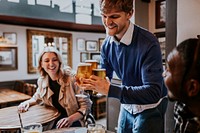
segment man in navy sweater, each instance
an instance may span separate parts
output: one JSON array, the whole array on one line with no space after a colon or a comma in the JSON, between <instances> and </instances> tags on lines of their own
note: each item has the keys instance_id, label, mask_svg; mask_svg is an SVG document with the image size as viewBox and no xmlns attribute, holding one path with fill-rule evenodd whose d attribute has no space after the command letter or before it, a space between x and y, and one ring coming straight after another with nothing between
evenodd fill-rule
<instances>
[{"instance_id":1,"label":"man in navy sweater","mask_svg":"<svg viewBox=\"0 0 200 133\"><path fill-rule=\"evenodd\" d=\"M130 20L133 14L133 0L100 0L100 7L102 18L103 23L106 29L107 36L104 41L102 45L101 52L101 67L106 69L106 75L111 80L102 79L98 77L93 75L88 79L83 79L84 85L87 89L95 90L103 94L109 95L107 97L112 97L120 99L121 105L120 113L118 123L118 133L160 133L164 132L164 116L166 109L167 105L167 101L166 97L167 91L164 85L162 74L163 70L161 52L159 43L157 39L153 34L142 28L138 26L133 24ZM120 78L122 82L122 86L116 86L110 83L113 76L113 71Z\"/></svg>"}]
</instances>

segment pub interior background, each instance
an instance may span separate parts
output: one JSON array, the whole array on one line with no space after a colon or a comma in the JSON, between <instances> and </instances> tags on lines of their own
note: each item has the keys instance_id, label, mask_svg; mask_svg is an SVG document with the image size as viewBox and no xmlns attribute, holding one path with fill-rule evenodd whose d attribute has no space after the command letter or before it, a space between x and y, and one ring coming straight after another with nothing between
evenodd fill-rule
<instances>
[{"instance_id":1,"label":"pub interior background","mask_svg":"<svg viewBox=\"0 0 200 133\"><path fill-rule=\"evenodd\" d=\"M8 45L8 47L13 47L17 49L16 57L17 64L16 69L10 70L0 69L0 88L7 87L12 88L15 80L22 80L30 83L34 83L38 77L38 73L28 73L28 62L27 29L56 32L64 33L68 33L72 35L71 60L71 68L76 69L78 63L82 60L81 53L93 53L97 55L99 54L99 41L106 36L101 20L100 16L98 13L98 0L64 0L66 7L60 3L56 3L56 0L48 0L47 5L45 0L0 0L0 37L5 33L9 33L8 38L10 33L14 33L16 44L12 45ZM135 16L132 20L137 24L147 29L156 35L163 46L164 58L165 60L166 55L170 52L175 45L190 37L196 37L200 31L199 21L200 23L200 0L135 0ZM170 102L166 113L165 132L168 133L172 132L173 122L173 103ZM79 50L77 40L82 41L80 40L95 42L95 48L93 51ZM159 11L162 18L157 19L157 14L156 3L160 3ZM5 46L0 40L0 55L3 53L1 49ZM41 16L37 17L37 9ZM65 10L69 9L72 11L66 13ZM76 12L73 6L80 10ZM68 1L74 4L67 5ZM37 8L32 6L36 3ZM107 108L107 115L110 114ZM162 2L166 2L164 7ZM164 21L164 25L160 22L160 21ZM74 18L76 14L76 23ZM109 103L108 107L112 108ZM80 4L75 5L76 2ZM164 12L165 16L162 16ZM65 20L66 17L69 20ZM113 111L112 114L116 114ZM108 117L107 120L109 122Z\"/></svg>"}]
</instances>

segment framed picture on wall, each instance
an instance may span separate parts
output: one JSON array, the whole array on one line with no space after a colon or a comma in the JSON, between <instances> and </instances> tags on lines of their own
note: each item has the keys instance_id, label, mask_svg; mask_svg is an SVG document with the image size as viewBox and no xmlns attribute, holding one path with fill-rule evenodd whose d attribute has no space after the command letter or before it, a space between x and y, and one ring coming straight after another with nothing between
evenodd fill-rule
<instances>
[{"instance_id":1,"label":"framed picture on wall","mask_svg":"<svg viewBox=\"0 0 200 133\"><path fill-rule=\"evenodd\" d=\"M3 37L8 41L5 43L12 45L16 45L17 43L17 34L13 32L3 32Z\"/></svg>"},{"instance_id":2,"label":"framed picture on wall","mask_svg":"<svg viewBox=\"0 0 200 133\"><path fill-rule=\"evenodd\" d=\"M91 53L91 59L93 60L97 60L99 64L100 62L100 53Z\"/></svg>"},{"instance_id":3,"label":"framed picture on wall","mask_svg":"<svg viewBox=\"0 0 200 133\"><path fill-rule=\"evenodd\" d=\"M97 41L86 41L86 50L89 51L97 51L98 47L97 45Z\"/></svg>"},{"instance_id":4,"label":"framed picture on wall","mask_svg":"<svg viewBox=\"0 0 200 133\"><path fill-rule=\"evenodd\" d=\"M99 38L99 51L101 51L101 46L104 40L104 38Z\"/></svg>"},{"instance_id":5,"label":"framed picture on wall","mask_svg":"<svg viewBox=\"0 0 200 133\"><path fill-rule=\"evenodd\" d=\"M86 50L85 45L85 39L81 38L78 38L77 41L77 50L80 51L85 51Z\"/></svg>"},{"instance_id":6,"label":"framed picture on wall","mask_svg":"<svg viewBox=\"0 0 200 133\"><path fill-rule=\"evenodd\" d=\"M155 17L156 21L155 19L155 25L156 29L160 28L164 28L165 27L166 17L166 0L157 0L155 4Z\"/></svg>"},{"instance_id":7,"label":"framed picture on wall","mask_svg":"<svg viewBox=\"0 0 200 133\"><path fill-rule=\"evenodd\" d=\"M165 63L166 53L166 41L165 32L157 32L155 33L154 33L156 37L157 37L160 44L161 51L163 63Z\"/></svg>"},{"instance_id":8,"label":"framed picture on wall","mask_svg":"<svg viewBox=\"0 0 200 133\"><path fill-rule=\"evenodd\" d=\"M81 52L80 55L80 62L86 62L84 61L89 59L89 53L85 52Z\"/></svg>"},{"instance_id":9,"label":"framed picture on wall","mask_svg":"<svg viewBox=\"0 0 200 133\"><path fill-rule=\"evenodd\" d=\"M17 62L18 64L17 59L17 47L0 47L0 71L11 70L16 70L18 65Z\"/></svg>"}]
</instances>

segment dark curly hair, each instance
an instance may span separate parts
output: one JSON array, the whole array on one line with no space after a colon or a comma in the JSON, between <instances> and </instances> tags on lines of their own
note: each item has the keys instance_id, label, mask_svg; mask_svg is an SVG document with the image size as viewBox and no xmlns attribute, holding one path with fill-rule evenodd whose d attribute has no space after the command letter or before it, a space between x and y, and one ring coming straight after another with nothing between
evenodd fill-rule
<instances>
[{"instance_id":1,"label":"dark curly hair","mask_svg":"<svg viewBox=\"0 0 200 133\"><path fill-rule=\"evenodd\" d=\"M127 13L128 13L133 10L133 1L135 0L99 0L100 6L100 8L101 12L106 13L110 12L112 9L118 10L119 11L123 11Z\"/></svg>"},{"instance_id":2,"label":"dark curly hair","mask_svg":"<svg viewBox=\"0 0 200 133\"><path fill-rule=\"evenodd\" d=\"M183 79L182 83L183 83L187 80L191 78L198 80L200 83L200 39L196 39L194 38L192 39L188 39L179 44L176 48L176 49L179 53L180 57L181 57L184 64L183 63L183 68L184 72Z\"/></svg>"}]
</instances>

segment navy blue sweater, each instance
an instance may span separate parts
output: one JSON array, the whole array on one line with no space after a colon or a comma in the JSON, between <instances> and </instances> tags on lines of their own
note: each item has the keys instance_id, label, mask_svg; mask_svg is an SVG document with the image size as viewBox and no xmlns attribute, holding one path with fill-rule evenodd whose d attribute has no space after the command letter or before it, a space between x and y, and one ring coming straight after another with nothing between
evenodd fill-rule
<instances>
[{"instance_id":1,"label":"navy blue sweater","mask_svg":"<svg viewBox=\"0 0 200 133\"><path fill-rule=\"evenodd\" d=\"M151 33L143 29L138 26L134 25L133 37L130 45L126 45L120 42L120 45L114 43L113 41L111 45L110 42L111 37L107 36L102 45L101 54L101 66L106 69L107 76L111 79L113 75L113 71L115 71L117 75L122 81L122 86L117 86L111 84L108 96L113 97L120 99L121 103L130 104L150 104L158 102L160 98L161 98L167 94L167 91L164 85L162 74L163 70L161 52L159 43L156 37Z\"/></svg>"}]
</instances>

